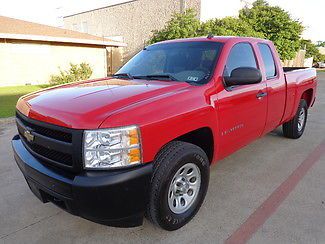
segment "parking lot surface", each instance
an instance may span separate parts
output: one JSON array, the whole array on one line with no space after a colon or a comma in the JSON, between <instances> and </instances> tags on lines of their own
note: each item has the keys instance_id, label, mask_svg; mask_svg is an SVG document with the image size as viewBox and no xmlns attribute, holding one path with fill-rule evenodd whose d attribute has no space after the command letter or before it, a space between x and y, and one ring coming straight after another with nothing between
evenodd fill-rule
<instances>
[{"instance_id":1,"label":"parking lot surface","mask_svg":"<svg viewBox=\"0 0 325 244\"><path fill-rule=\"evenodd\" d=\"M227 158L219 162L211 168L210 184L206 199L201 209L193 220L180 230L169 232L160 229L145 220L143 226L128 229L108 227L94 223L66 213L52 204L43 204L32 194L27 185L13 158L10 141L17 131L13 123L0 123L0 244L7 243L187 243L239 243L247 241L249 243L325 243L325 73L318 73L319 81L317 100L314 107L310 110L305 134L298 140L284 138L280 128L240 150Z\"/></svg>"}]
</instances>

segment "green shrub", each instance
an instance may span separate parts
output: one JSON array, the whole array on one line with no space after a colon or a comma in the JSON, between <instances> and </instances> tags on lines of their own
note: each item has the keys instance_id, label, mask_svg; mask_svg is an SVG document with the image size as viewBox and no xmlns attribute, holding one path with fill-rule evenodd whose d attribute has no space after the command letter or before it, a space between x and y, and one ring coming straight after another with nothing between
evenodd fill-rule
<instances>
[{"instance_id":1,"label":"green shrub","mask_svg":"<svg viewBox=\"0 0 325 244\"><path fill-rule=\"evenodd\" d=\"M55 85L63 84L77 81L89 79L91 76L93 72L89 64L85 63L78 64L74 64L70 63L70 67L69 70L65 71L60 70L60 74L56 75L51 75L50 82L50 84Z\"/></svg>"}]
</instances>

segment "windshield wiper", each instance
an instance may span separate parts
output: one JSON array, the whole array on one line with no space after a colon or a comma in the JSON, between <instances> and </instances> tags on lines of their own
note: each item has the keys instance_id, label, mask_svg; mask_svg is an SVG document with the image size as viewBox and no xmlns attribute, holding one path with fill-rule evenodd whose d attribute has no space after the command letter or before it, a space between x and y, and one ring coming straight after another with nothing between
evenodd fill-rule
<instances>
[{"instance_id":1,"label":"windshield wiper","mask_svg":"<svg viewBox=\"0 0 325 244\"><path fill-rule=\"evenodd\" d=\"M137 76L134 78L145 78L151 80L156 80L165 79L173 81L178 81L178 79L177 79L173 76L169 74L154 74L150 75Z\"/></svg>"},{"instance_id":2,"label":"windshield wiper","mask_svg":"<svg viewBox=\"0 0 325 244\"><path fill-rule=\"evenodd\" d=\"M113 77L116 78L122 78L133 79L134 78L131 74L127 73L117 73L119 74L114 74Z\"/></svg>"}]
</instances>

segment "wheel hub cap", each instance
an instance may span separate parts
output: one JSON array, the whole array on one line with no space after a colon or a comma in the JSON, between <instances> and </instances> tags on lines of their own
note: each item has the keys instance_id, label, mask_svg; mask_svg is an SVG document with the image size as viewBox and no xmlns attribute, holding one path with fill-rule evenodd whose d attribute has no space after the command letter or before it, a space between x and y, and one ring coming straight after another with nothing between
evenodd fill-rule
<instances>
[{"instance_id":1,"label":"wheel hub cap","mask_svg":"<svg viewBox=\"0 0 325 244\"><path fill-rule=\"evenodd\" d=\"M169 187L168 194L168 204L171 211L177 214L183 213L189 209L192 206L196 199L200 188L201 182L201 175L200 170L195 164L191 163L187 163L180 168L173 177Z\"/></svg>"},{"instance_id":2,"label":"wheel hub cap","mask_svg":"<svg viewBox=\"0 0 325 244\"><path fill-rule=\"evenodd\" d=\"M306 109L302 108L299 113L298 120L298 131L301 131L303 129L305 121L305 110Z\"/></svg>"}]
</instances>

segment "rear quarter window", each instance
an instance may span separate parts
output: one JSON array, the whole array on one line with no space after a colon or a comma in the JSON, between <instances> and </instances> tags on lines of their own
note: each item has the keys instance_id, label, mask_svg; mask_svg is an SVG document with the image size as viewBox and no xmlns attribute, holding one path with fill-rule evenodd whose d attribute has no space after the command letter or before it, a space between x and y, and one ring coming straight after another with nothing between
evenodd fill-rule
<instances>
[{"instance_id":1,"label":"rear quarter window","mask_svg":"<svg viewBox=\"0 0 325 244\"><path fill-rule=\"evenodd\" d=\"M273 57L272 52L268 44L260 43L258 45L263 61L267 79L270 79L276 76L277 75L275 62Z\"/></svg>"}]
</instances>

